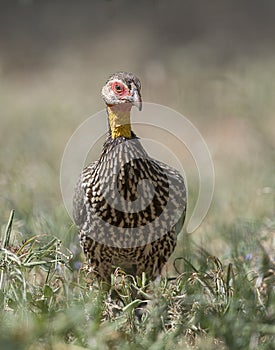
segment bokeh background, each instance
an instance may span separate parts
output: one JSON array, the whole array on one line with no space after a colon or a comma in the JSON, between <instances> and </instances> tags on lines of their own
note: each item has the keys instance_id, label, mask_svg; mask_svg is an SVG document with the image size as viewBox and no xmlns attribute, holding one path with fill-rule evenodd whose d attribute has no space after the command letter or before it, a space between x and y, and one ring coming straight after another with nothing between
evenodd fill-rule
<instances>
[{"instance_id":1,"label":"bokeh background","mask_svg":"<svg viewBox=\"0 0 275 350\"><path fill-rule=\"evenodd\" d=\"M27 235L46 233L59 236L68 244L74 241L75 229L63 206L59 184L59 168L63 152L68 139L79 124L92 114L104 108L99 91L109 75L118 70L132 71L141 78L143 101L164 104L178 111L190 119L203 135L210 149L215 167L216 185L212 206L204 222L191 237L213 254L225 256L232 241L250 245L254 238L262 239L268 250L274 254L275 172L275 42L275 2L270 0L255 1L213 0L209 1L183 0L170 1L160 0L145 1L121 0L112 1L64 0L55 1L43 0L1 1L0 6L0 170L0 223L3 230L11 209L15 209L14 229L23 240ZM192 176L189 180L191 197L198 190Z\"/></svg>"}]
</instances>

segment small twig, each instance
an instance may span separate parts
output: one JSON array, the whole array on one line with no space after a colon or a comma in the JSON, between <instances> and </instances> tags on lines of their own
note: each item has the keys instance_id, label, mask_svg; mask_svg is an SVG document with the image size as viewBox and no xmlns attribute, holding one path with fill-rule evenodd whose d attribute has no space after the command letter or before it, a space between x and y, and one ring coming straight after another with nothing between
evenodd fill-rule
<instances>
[{"instance_id":1,"label":"small twig","mask_svg":"<svg viewBox=\"0 0 275 350\"><path fill-rule=\"evenodd\" d=\"M7 226L6 227L4 234L2 246L3 248L7 248L9 244L10 240L11 231L12 227L12 224L14 216L14 210L11 210Z\"/></svg>"}]
</instances>

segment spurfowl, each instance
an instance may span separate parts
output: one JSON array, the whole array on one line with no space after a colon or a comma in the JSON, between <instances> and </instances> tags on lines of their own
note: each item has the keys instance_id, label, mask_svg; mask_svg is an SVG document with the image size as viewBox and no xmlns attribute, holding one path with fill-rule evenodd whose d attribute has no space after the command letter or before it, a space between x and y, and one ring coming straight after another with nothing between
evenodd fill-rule
<instances>
[{"instance_id":1,"label":"spurfowl","mask_svg":"<svg viewBox=\"0 0 275 350\"><path fill-rule=\"evenodd\" d=\"M139 80L133 73L119 72L110 76L106 84L102 89L102 96L107 106L109 132L99 159L84 168L76 187L74 199L74 219L79 231L80 242L89 264L100 280L109 281L112 272L115 267L120 267L127 273L138 276L145 272L148 279L153 279L158 276L176 246L177 235L181 229L185 218L186 206L186 191L183 178L179 172L163 163L151 158L143 148L138 138L131 129L130 118L130 112L133 105L137 106L141 111L142 102L140 93L141 85Z\"/></svg>"}]
</instances>

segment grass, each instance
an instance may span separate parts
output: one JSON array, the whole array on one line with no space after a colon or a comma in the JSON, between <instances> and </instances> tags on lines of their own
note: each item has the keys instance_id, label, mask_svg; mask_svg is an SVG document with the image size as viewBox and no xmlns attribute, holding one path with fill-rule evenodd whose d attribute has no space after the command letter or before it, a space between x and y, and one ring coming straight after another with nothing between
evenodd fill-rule
<instances>
[{"instance_id":1,"label":"grass","mask_svg":"<svg viewBox=\"0 0 275 350\"><path fill-rule=\"evenodd\" d=\"M209 145L215 166L216 184L213 202L206 218L193 235L180 234L176 251L168 265L168 277L152 282L125 275L121 270L114 273L110 293L102 292L81 259L76 230L64 209L59 188L59 167L66 142L80 122L104 107L100 101L99 90L107 75L121 66L120 62L106 68L106 61L101 61L102 50L93 50L91 54L96 70L89 59L80 61L74 50L54 59L50 66L37 71L2 72L0 91L1 113L0 144L0 216L1 234L0 267L0 349L10 350L151 349L275 349L274 234L275 230L274 135L274 80L270 79L275 70L273 55L247 57L243 56L223 63L212 62L210 53L202 46L190 45L165 52L164 79L157 81L139 67L153 57L129 58L132 67L123 67L138 73L142 80L144 101L161 102L183 113L197 126ZM191 197L197 193L197 180L192 171L193 163L186 158ZM192 210L194 198L190 198L188 210Z\"/></svg>"},{"instance_id":2,"label":"grass","mask_svg":"<svg viewBox=\"0 0 275 350\"><path fill-rule=\"evenodd\" d=\"M41 235L33 236L17 245L10 244L13 232L12 223L14 214L12 211L2 239L0 264L1 272L1 285L0 304L2 311L2 317L0 323L1 345L6 349L164 349L179 348L214 349L274 349L275 322L274 263L263 247L256 267L244 247L235 246L230 261L223 264L218 258L191 242L194 253L190 256L180 257L174 260L174 266L177 273L174 278L162 278L154 282L147 282L145 276L141 279L125 275L123 271L117 270L113 274L110 292L102 291L87 267L72 262L72 254L58 238ZM270 229L274 229L274 222Z\"/></svg>"}]
</instances>

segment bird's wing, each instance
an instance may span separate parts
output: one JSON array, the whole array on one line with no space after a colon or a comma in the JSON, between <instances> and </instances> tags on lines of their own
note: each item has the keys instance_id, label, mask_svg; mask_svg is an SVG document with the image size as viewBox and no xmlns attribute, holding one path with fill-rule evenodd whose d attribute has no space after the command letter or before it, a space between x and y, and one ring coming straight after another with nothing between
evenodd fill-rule
<instances>
[{"instance_id":1,"label":"bird's wing","mask_svg":"<svg viewBox=\"0 0 275 350\"><path fill-rule=\"evenodd\" d=\"M176 194L175 201L177 202L177 206L179 209L181 213L180 217L178 221L175 225L175 230L176 234L180 233L181 230L184 224L185 219L186 215L187 199L187 193L184 179L180 172L172 167L171 167L164 163L159 161L157 161L157 162L168 176L170 181L170 184L173 188L171 192L170 191L168 192Z\"/></svg>"},{"instance_id":2,"label":"bird's wing","mask_svg":"<svg viewBox=\"0 0 275 350\"><path fill-rule=\"evenodd\" d=\"M86 190L89 184L89 182L93 176L94 169L99 161L96 161L85 167L80 176L76 185L73 200L73 217L76 225L80 227L87 219L87 215L85 202L86 194Z\"/></svg>"}]
</instances>

